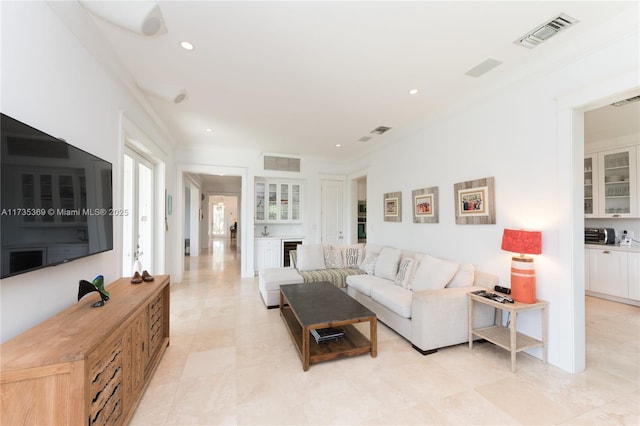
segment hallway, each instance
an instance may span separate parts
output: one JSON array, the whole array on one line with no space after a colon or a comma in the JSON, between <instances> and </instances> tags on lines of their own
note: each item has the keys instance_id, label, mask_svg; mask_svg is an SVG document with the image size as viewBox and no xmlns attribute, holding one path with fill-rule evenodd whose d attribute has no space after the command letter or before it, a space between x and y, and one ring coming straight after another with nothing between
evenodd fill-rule
<instances>
[{"instance_id":1,"label":"hallway","mask_svg":"<svg viewBox=\"0 0 640 426\"><path fill-rule=\"evenodd\" d=\"M156 425L359 424L363 425L404 424L554 424L583 425L622 424L637 425L640 421L640 308L587 297L587 371L573 376L524 353L518 353L518 372L510 373L509 353L488 343L475 345L471 352L466 344L450 347L428 356L418 354L409 343L382 324L378 325L378 357L361 356L312 365L308 372L303 372L300 360L276 308L268 311L260 298L256 278L240 279L240 253L229 247L229 240L213 240L207 254L187 258L184 281L171 286L171 342L132 420L131 425Z\"/></svg>"}]
</instances>

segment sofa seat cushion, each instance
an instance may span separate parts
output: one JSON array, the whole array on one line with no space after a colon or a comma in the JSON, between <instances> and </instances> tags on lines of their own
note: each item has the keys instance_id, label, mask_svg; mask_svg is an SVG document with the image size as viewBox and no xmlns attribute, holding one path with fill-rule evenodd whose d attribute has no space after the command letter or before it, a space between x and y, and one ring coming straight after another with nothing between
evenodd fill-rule
<instances>
[{"instance_id":1,"label":"sofa seat cushion","mask_svg":"<svg viewBox=\"0 0 640 426\"><path fill-rule=\"evenodd\" d=\"M367 273L357 268L341 268L339 269L325 269L309 271L299 271L299 273L302 277L304 282L318 282L325 281L330 282L335 286L339 288L346 288L346 281L347 277L355 275L365 274Z\"/></svg>"},{"instance_id":2,"label":"sofa seat cushion","mask_svg":"<svg viewBox=\"0 0 640 426\"><path fill-rule=\"evenodd\" d=\"M411 318L412 291L391 283L384 285L378 285L371 288L371 298L395 313L404 318Z\"/></svg>"},{"instance_id":3,"label":"sofa seat cushion","mask_svg":"<svg viewBox=\"0 0 640 426\"><path fill-rule=\"evenodd\" d=\"M380 286L393 285L392 281L372 275L364 274L366 275L355 275L347 277L346 281L348 286L353 288L357 290L361 293L371 298L371 290L373 287Z\"/></svg>"},{"instance_id":4,"label":"sofa seat cushion","mask_svg":"<svg viewBox=\"0 0 640 426\"><path fill-rule=\"evenodd\" d=\"M288 284L303 283L303 278L294 268L266 268L259 271L259 285L260 289L269 291L274 290L279 290L279 286L282 284Z\"/></svg>"}]
</instances>

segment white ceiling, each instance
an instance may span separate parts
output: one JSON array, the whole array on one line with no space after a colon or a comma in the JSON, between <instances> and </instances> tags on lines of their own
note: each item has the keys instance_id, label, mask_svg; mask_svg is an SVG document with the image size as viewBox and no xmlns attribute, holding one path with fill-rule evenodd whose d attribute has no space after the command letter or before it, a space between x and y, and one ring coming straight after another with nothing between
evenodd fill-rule
<instances>
[{"instance_id":1,"label":"white ceiling","mask_svg":"<svg viewBox=\"0 0 640 426\"><path fill-rule=\"evenodd\" d=\"M99 20L91 18L134 81L185 87L189 95L184 102L176 104L152 97L147 98L178 148L200 147L245 149L271 153L307 156L348 161L412 132L423 123L465 100L482 94L515 76L521 77L557 64L565 57L578 54L573 45L590 29L633 6L635 2L396 2L392 1L320 2L274 2L162 1L160 7L168 32L147 38ZM515 45L513 40L562 12L578 19L579 23L532 50ZM489 57L504 63L480 78L473 78L463 74ZM393 127L384 135L369 134L377 126ZM194 51L185 51L179 45L186 39L195 45ZM362 136L374 136L368 143L358 141ZM408 89L419 89L418 95L408 95Z\"/></svg>"},{"instance_id":2,"label":"white ceiling","mask_svg":"<svg viewBox=\"0 0 640 426\"><path fill-rule=\"evenodd\" d=\"M612 140L635 134L636 139L640 133L640 102L634 102L618 106L607 105L590 111L585 112L584 120L585 126L585 143L589 144L606 140Z\"/></svg>"}]
</instances>

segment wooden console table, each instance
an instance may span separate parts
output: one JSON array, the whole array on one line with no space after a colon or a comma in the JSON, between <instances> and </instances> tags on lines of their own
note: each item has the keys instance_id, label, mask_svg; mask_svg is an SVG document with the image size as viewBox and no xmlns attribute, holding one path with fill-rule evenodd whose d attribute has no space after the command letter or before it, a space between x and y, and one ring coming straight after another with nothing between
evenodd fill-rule
<instances>
[{"instance_id":1,"label":"wooden console table","mask_svg":"<svg viewBox=\"0 0 640 426\"><path fill-rule=\"evenodd\" d=\"M516 353L530 348L543 347L543 363L547 362L548 309L548 301L538 300L534 303L528 304L518 302L510 303L500 303L495 301L472 293L468 293L469 348L473 349L473 338L475 335L511 352L511 371L516 372ZM541 310L541 340L535 339L522 333L517 332L517 313L531 310ZM473 322L473 310L474 302L482 303L497 308L497 319L494 326L474 329ZM502 326L502 311L506 311L510 314L508 327Z\"/></svg>"},{"instance_id":2,"label":"wooden console table","mask_svg":"<svg viewBox=\"0 0 640 426\"><path fill-rule=\"evenodd\" d=\"M123 278L107 286L112 298L102 307L93 309L90 305L100 299L97 293L88 295L76 304L0 346L0 384L2 425L118 425L127 424L169 343L170 279L166 276L156 276L154 282L132 285L129 278Z\"/></svg>"}]
</instances>

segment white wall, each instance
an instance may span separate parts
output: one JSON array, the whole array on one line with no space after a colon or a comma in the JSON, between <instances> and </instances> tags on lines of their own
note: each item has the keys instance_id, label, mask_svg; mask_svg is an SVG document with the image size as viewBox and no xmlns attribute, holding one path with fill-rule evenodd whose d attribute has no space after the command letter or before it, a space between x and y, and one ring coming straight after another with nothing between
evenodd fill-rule
<instances>
[{"instance_id":1,"label":"white wall","mask_svg":"<svg viewBox=\"0 0 640 426\"><path fill-rule=\"evenodd\" d=\"M475 264L477 268L499 274L501 283L509 285L510 254L500 249L503 228L539 229L543 232L543 254L536 257L537 297L550 301L549 362L568 371L580 371L580 345L584 343L584 317L580 318L580 300L575 298L574 289L584 289L584 260L582 251L575 251L563 240L582 216L582 202L574 209L563 207L574 197L572 181L581 182L582 163L567 154L573 150L559 136L557 99L638 67L639 43L636 20L634 33L559 66L557 70L529 81L504 87L501 93L449 115L447 119L425 128L402 143L376 153L369 160L367 178L368 224L368 242L381 243L425 252L441 257ZM455 225L454 183L495 176L496 225ZM439 186L439 224L412 224L411 190L432 186ZM403 223L383 222L383 193L403 191ZM527 313L518 318L519 330L540 336L540 321L537 313ZM576 149L580 160L583 148L581 144ZM541 357L541 350L532 350L532 354Z\"/></svg>"},{"instance_id":2,"label":"white wall","mask_svg":"<svg viewBox=\"0 0 640 426\"><path fill-rule=\"evenodd\" d=\"M1 74L1 111L6 114L55 136L64 138L67 142L113 163L114 207L119 209L122 204L121 181L122 143L122 114L124 114L156 142L163 152L153 153L158 157L166 158L170 151L170 145L139 104L85 49L79 40L45 2L1 2L1 49L2 53ZM78 280L91 279L102 273L107 284L121 276L121 238L122 222L114 216L114 250L53 267L0 280L0 338L3 342L77 302ZM175 167L168 163L171 170Z\"/></svg>"}]
</instances>

